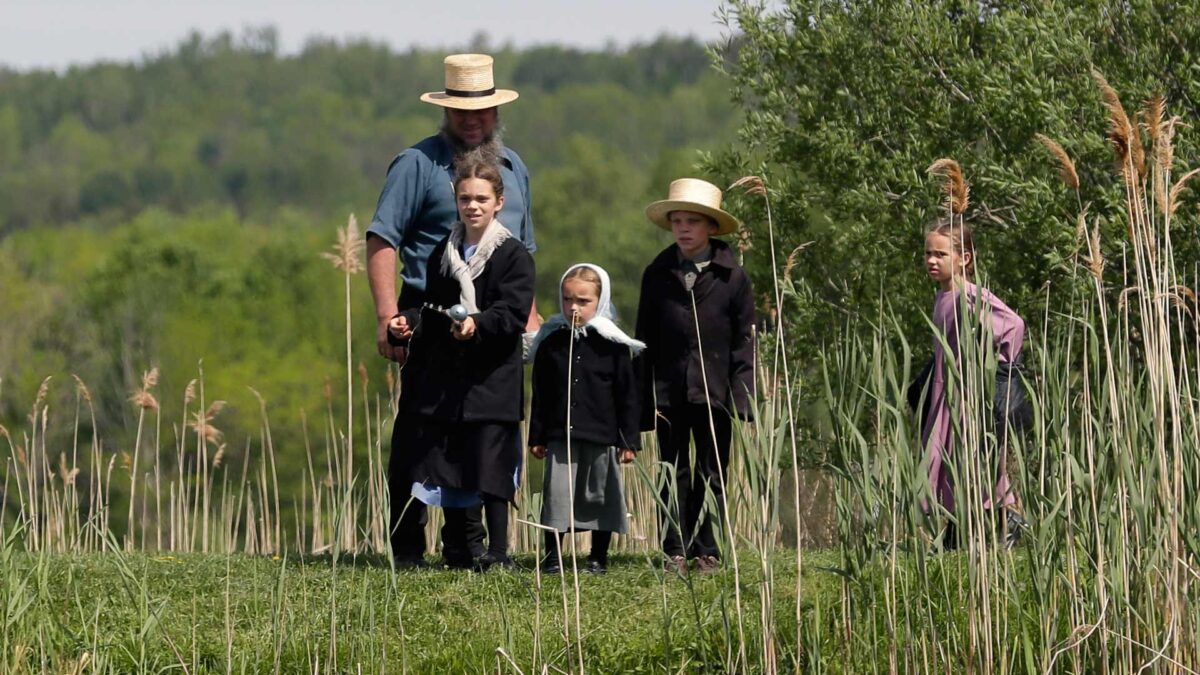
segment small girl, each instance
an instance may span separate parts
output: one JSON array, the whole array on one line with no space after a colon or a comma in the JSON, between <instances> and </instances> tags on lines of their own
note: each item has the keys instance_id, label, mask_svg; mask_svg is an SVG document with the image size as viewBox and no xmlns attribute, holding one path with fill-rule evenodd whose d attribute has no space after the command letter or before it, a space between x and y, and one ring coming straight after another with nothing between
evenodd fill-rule
<instances>
[{"instance_id":1,"label":"small girl","mask_svg":"<svg viewBox=\"0 0 1200 675\"><path fill-rule=\"evenodd\" d=\"M482 500L488 532L488 551L474 561L477 569L514 566L507 554L508 507L515 495L515 476L520 458L520 422L523 416L522 336L534 294L535 265L525 246L494 218L504 204L504 186L498 166L481 156L469 156L458 163L454 184L460 220L432 251L426 285L414 307L396 314L388 328L394 338L409 347L409 358L402 372L402 388L389 463L393 552L399 564L420 565L423 561L426 504L444 507L443 551L448 564L468 550L466 509ZM456 321L443 309L460 303L466 308L467 318Z\"/></svg>"},{"instance_id":2,"label":"small girl","mask_svg":"<svg viewBox=\"0 0 1200 675\"><path fill-rule=\"evenodd\" d=\"M627 336L615 323L608 273L592 264L576 264L567 270L560 283L562 312L544 323L533 342L533 391L529 437L530 453L538 459L549 458L544 470L542 524L559 531L546 533L546 555L541 564L543 574L559 574L563 534L584 529L592 531L592 547L585 566L588 573L603 574L607 571L607 555L613 532L626 533L627 527L619 464L632 462L640 446L638 384L632 360L646 345Z\"/></svg>"},{"instance_id":3,"label":"small girl","mask_svg":"<svg viewBox=\"0 0 1200 675\"><path fill-rule=\"evenodd\" d=\"M954 421L951 396L963 397L963 386L958 384L958 393L947 392L946 349L950 349L959 370L969 370L972 366L963 366L960 348L960 328L969 333L972 327L966 322L972 318L990 331L997 363L997 391L994 411L997 437L1000 441L996 459L995 483L983 497L983 508L1007 514L1008 535L1005 544L1014 545L1024 520L1009 508L1016 502L1006 471L1006 436L1023 425L1023 416L1028 413L1023 386L1018 375L1025 327L1023 320L990 291L973 284L975 252L971 230L965 223L942 219L928 229L925 241L925 259L928 276L938 284L933 307L934 353L923 415L922 436L931 488L938 502L950 513L956 512L954 474L950 467L955 448L955 437L961 438L963 421ZM950 527L943 538L943 546L953 548L957 545L955 529ZM967 465L963 460L977 460L977 457L961 457L954 463L961 479ZM963 308L972 313L973 317L963 316ZM981 452L967 448L964 453Z\"/></svg>"}]
</instances>

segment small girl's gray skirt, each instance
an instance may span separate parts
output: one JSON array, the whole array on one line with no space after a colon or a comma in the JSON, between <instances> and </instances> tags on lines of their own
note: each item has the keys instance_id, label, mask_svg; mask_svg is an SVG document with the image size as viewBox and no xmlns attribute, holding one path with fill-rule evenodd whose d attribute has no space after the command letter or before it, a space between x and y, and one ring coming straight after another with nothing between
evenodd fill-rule
<instances>
[{"instance_id":1,"label":"small girl's gray skirt","mask_svg":"<svg viewBox=\"0 0 1200 675\"><path fill-rule=\"evenodd\" d=\"M565 439L548 442L543 487L542 524L566 533L571 527L571 482L574 490L574 526L576 530L609 531L623 534L627 532L626 508L616 448L574 439L571 444L571 464L567 460L567 448Z\"/></svg>"}]
</instances>

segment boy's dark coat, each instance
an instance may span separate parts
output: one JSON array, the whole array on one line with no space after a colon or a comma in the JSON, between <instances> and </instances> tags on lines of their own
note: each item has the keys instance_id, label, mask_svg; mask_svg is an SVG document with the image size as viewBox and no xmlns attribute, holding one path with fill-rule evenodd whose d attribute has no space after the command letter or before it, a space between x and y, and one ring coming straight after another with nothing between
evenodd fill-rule
<instances>
[{"instance_id":1,"label":"boy's dark coat","mask_svg":"<svg viewBox=\"0 0 1200 675\"><path fill-rule=\"evenodd\" d=\"M586 337L576 340L573 349L574 362L571 368L571 438L621 448L640 449L638 383L629 346L603 338L597 331L591 330ZM538 347L533 367L533 392L528 444L532 446L545 445L551 440L563 440L566 436L568 400L568 366L571 329L561 329L546 337Z\"/></svg>"},{"instance_id":2,"label":"boy's dark coat","mask_svg":"<svg viewBox=\"0 0 1200 675\"><path fill-rule=\"evenodd\" d=\"M637 322L637 337L648 345L642 357L645 368L643 377L642 430L654 429L654 410L694 403L709 404L745 419L752 416L751 402L755 389L754 352L754 310L752 286L748 276L737 262L728 244L715 238L711 243L713 251L711 263L697 276L694 286L696 314L693 318L692 300L686 287L677 244L668 247L647 267L643 276ZM697 334L697 322L704 349L703 366L709 388L706 399Z\"/></svg>"},{"instance_id":3,"label":"boy's dark coat","mask_svg":"<svg viewBox=\"0 0 1200 675\"><path fill-rule=\"evenodd\" d=\"M435 247L429 260L426 289L407 299L415 306L400 312L415 328L409 347L408 360L401 373L402 391L400 402L400 413L421 414L447 421L520 421L523 416L523 371L521 338L533 299L535 272L533 259L518 239L510 238L503 242L493 253L483 271L474 281L477 304L482 310L474 316L477 335L470 341L459 341L450 334L451 320L443 313L421 308L422 302L448 307L460 302L459 282L440 268L448 238Z\"/></svg>"}]
</instances>

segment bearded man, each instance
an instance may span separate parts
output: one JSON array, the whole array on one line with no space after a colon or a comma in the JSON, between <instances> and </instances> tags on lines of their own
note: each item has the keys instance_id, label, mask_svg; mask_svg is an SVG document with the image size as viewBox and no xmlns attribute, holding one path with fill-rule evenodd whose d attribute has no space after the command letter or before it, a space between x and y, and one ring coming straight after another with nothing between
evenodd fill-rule
<instances>
[{"instance_id":1,"label":"bearded man","mask_svg":"<svg viewBox=\"0 0 1200 675\"><path fill-rule=\"evenodd\" d=\"M500 168L504 185L505 204L497 218L531 253L536 250L532 221L529 172L519 155L501 142L498 107L519 98L516 91L494 88L492 57L479 54L459 54L445 57L445 90L423 94L420 100L443 108L442 130L400 153L391 163L367 237L368 273L378 323L377 344L380 355L403 365L407 357L407 348L390 343L387 324L400 310L412 308L425 283L429 255L458 219L453 183L456 160L468 152L478 150L494 158ZM399 484L405 458L394 451L389 460L389 490L391 498L391 543L394 560L401 566L424 565L426 504L467 509L465 533L443 527L443 558L449 567L469 567L484 551L480 506L476 496L448 494L414 494L421 486ZM401 513L414 509L406 522L419 513L420 530L401 526ZM536 331L538 323L535 305L530 308L527 331ZM401 261L399 300L396 293L397 258Z\"/></svg>"}]
</instances>

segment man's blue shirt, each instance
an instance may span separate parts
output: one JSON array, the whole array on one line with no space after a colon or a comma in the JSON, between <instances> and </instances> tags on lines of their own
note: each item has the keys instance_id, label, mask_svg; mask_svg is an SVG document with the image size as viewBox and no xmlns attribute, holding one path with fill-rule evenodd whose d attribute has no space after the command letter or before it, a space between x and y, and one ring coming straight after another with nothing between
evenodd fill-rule
<instances>
[{"instance_id":1,"label":"man's blue shirt","mask_svg":"<svg viewBox=\"0 0 1200 675\"><path fill-rule=\"evenodd\" d=\"M405 286L424 290L428 258L436 244L449 234L451 226L458 220L453 184L453 148L442 135L433 135L405 150L394 159L389 169L373 220L367 232L381 237L397 250L402 264L401 278ZM516 152L504 146L500 167L503 180L505 204L497 217L522 242L531 253L536 250L533 227L528 170Z\"/></svg>"}]
</instances>

